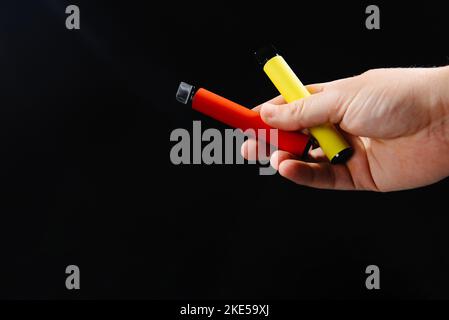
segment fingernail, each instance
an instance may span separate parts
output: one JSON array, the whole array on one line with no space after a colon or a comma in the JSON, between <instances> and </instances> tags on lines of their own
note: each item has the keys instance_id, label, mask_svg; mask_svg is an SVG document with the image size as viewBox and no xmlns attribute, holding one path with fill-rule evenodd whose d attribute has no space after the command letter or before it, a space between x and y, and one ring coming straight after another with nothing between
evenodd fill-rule
<instances>
[{"instance_id":1,"label":"fingernail","mask_svg":"<svg viewBox=\"0 0 449 320\"><path fill-rule=\"evenodd\" d=\"M275 151L271 156L270 160L270 164L277 172L279 168L279 155L277 151Z\"/></svg>"}]
</instances>

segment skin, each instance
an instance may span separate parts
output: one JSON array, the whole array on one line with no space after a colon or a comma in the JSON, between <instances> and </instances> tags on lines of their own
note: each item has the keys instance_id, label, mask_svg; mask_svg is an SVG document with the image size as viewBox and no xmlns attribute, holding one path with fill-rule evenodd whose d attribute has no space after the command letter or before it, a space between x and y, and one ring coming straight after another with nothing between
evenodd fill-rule
<instances>
[{"instance_id":1,"label":"skin","mask_svg":"<svg viewBox=\"0 0 449 320\"><path fill-rule=\"evenodd\" d=\"M255 108L261 115L262 120L273 127L285 130L301 130L329 122L338 126L354 150L354 154L346 164L338 165L331 165L320 148L310 151L311 162L300 161L295 156L284 151L276 151L271 156L271 164L284 177L298 184L323 189L356 190L366 190L384 192L410 189L429 185L449 176L449 67L441 68L375 69L354 77L308 86L310 97L286 104L282 97L278 97ZM257 142L251 139L242 145L242 155L248 159L257 154Z\"/></svg>"}]
</instances>

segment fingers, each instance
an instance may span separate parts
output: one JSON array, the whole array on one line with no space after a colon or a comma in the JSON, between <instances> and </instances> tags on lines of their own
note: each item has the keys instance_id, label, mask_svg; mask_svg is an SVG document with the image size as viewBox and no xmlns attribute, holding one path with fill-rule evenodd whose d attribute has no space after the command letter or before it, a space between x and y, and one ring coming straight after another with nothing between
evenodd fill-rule
<instances>
[{"instance_id":1,"label":"fingers","mask_svg":"<svg viewBox=\"0 0 449 320\"><path fill-rule=\"evenodd\" d=\"M295 183L316 188L347 190L366 190L377 191L379 190L372 176L370 167L368 162L366 150L361 138L342 132L354 149L354 153L350 160L344 165L331 165L328 161L321 148L317 148L309 151L309 156L314 163L299 161L290 156L286 156L279 151L279 156L275 152L272 157L272 165L274 160L277 165L275 168L281 175Z\"/></svg>"},{"instance_id":2,"label":"fingers","mask_svg":"<svg viewBox=\"0 0 449 320\"><path fill-rule=\"evenodd\" d=\"M280 150L278 150L272 154L270 161L270 165L276 170L280 169L279 168L279 164L286 160L291 159L296 159L296 157L292 154L288 152Z\"/></svg>"},{"instance_id":3,"label":"fingers","mask_svg":"<svg viewBox=\"0 0 449 320\"><path fill-rule=\"evenodd\" d=\"M312 84L306 86L307 90L312 94L314 94L320 92L324 89L324 84ZM285 98L284 100L283 96L280 95L270 100L265 102L266 103L272 104L275 105L281 105L286 103ZM261 107L264 104L260 104L252 109L253 110L259 112Z\"/></svg>"},{"instance_id":4,"label":"fingers","mask_svg":"<svg viewBox=\"0 0 449 320\"><path fill-rule=\"evenodd\" d=\"M287 159L279 163L278 169L277 169L282 176L298 184L315 188L326 189L351 190L355 189L350 173L347 167L343 165L332 165L328 163L308 163L296 160Z\"/></svg>"},{"instance_id":5,"label":"fingers","mask_svg":"<svg viewBox=\"0 0 449 320\"><path fill-rule=\"evenodd\" d=\"M312 94L318 93L322 91L323 91L324 87L325 84L312 84L306 86L307 90ZM281 105L286 103L285 99L280 95L270 100L265 102L266 103L276 105ZM264 103L263 103L251 109L257 112L259 112L261 108Z\"/></svg>"},{"instance_id":6,"label":"fingers","mask_svg":"<svg viewBox=\"0 0 449 320\"><path fill-rule=\"evenodd\" d=\"M324 85L313 85L308 87L313 91L317 93L305 98L286 104L276 105L269 103L263 104L259 110L263 121L269 125L283 130L294 131L312 127L329 122L334 123L340 123L345 111L339 108L340 97L337 91L333 90L324 90Z\"/></svg>"},{"instance_id":7,"label":"fingers","mask_svg":"<svg viewBox=\"0 0 449 320\"><path fill-rule=\"evenodd\" d=\"M268 161L270 158L270 154L271 150L270 146L263 141L259 141L252 137L251 137L241 145L241 154L244 159L251 161Z\"/></svg>"},{"instance_id":8,"label":"fingers","mask_svg":"<svg viewBox=\"0 0 449 320\"><path fill-rule=\"evenodd\" d=\"M270 155L264 154L263 155L263 151L261 155L257 154L259 150L269 150L271 153L271 149L265 143L266 142L258 141L251 137L241 145L241 154L244 159L251 161L266 161L270 159ZM285 104L285 99L280 95L276 97L266 102L266 103L270 103L274 105ZM251 110L259 112L262 105L258 105ZM263 142L265 144L263 147L262 145ZM265 147L265 149L260 148Z\"/></svg>"},{"instance_id":9,"label":"fingers","mask_svg":"<svg viewBox=\"0 0 449 320\"><path fill-rule=\"evenodd\" d=\"M270 161L271 166L280 173L280 175L298 184L315 188L324 189L353 190L356 188L348 166L342 165L331 165L320 148L309 151L310 158L314 161L324 161L326 162L310 163L297 160L296 156L288 152L280 150L275 151L271 156ZM245 159L254 161L263 159L268 160L268 155L259 155L260 142L258 142L253 138L249 138L242 146L242 154Z\"/></svg>"}]
</instances>

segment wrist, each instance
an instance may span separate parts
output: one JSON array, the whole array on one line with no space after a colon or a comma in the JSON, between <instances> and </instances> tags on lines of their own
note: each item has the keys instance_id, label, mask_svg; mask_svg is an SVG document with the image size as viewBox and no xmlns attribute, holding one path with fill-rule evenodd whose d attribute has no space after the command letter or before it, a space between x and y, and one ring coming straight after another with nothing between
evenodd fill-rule
<instances>
[{"instance_id":1,"label":"wrist","mask_svg":"<svg viewBox=\"0 0 449 320\"><path fill-rule=\"evenodd\" d=\"M433 67L431 79L429 83L430 87L428 91L429 96L431 97L429 103L434 115L432 120L435 124L436 132L449 149L449 66L444 67L434 68Z\"/></svg>"},{"instance_id":2,"label":"wrist","mask_svg":"<svg viewBox=\"0 0 449 320\"><path fill-rule=\"evenodd\" d=\"M444 67L440 68L441 76L441 93L443 96L443 100L442 102L444 106L446 113L446 115L449 115L449 66Z\"/></svg>"}]
</instances>

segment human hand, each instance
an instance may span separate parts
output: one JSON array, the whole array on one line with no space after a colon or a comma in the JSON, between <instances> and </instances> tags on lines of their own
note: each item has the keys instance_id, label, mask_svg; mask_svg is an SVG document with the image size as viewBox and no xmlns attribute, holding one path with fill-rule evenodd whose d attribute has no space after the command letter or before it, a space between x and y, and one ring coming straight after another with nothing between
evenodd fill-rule
<instances>
[{"instance_id":1,"label":"human hand","mask_svg":"<svg viewBox=\"0 0 449 320\"><path fill-rule=\"evenodd\" d=\"M354 154L346 164L330 165L320 148L310 151L311 162L298 161L292 154L278 150L271 155L271 164L283 176L299 184L323 189L391 191L415 188L437 182L449 175L449 68L374 69L357 76L336 81L308 86L311 96L288 104L280 96L254 109L261 114L263 121L273 127L285 130L300 130L329 122L337 125L354 149ZM242 153L245 158L252 154L258 143L251 138L242 145Z\"/></svg>"}]
</instances>

